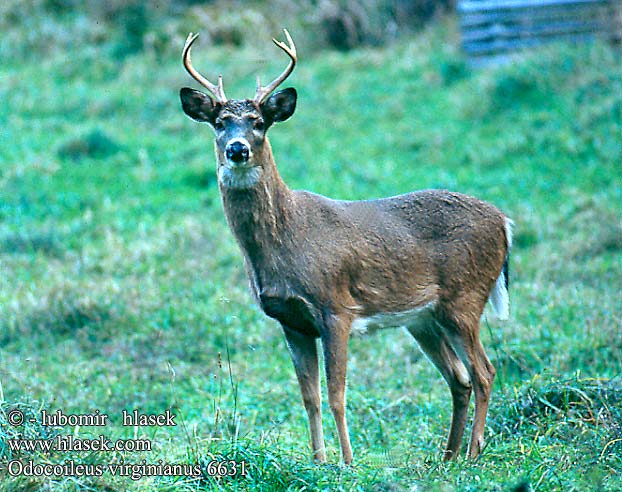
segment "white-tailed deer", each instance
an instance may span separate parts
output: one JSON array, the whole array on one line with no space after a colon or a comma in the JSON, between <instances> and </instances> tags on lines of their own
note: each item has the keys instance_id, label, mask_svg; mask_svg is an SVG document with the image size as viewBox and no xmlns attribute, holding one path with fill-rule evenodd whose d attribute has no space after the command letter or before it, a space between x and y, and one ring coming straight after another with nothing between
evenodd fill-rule
<instances>
[{"instance_id":1,"label":"white-tailed deer","mask_svg":"<svg viewBox=\"0 0 622 492\"><path fill-rule=\"evenodd\" d=\"M459 456L472 388L475 395L475 413L468 456L475 457L482 451L485 421L495 372L480 343L479 322L489 297L500 318L508 317L507 262L511 239L510 220L494 206L463 194L439 190L426 190L383 199L360 201L337 201L306 191L291 191L278 173L266 132L273 123L287 120L295 110L297 95L293 87L272 93L290 75L296 63L296 48L286 30L287 44L273 40L290 58L287 69L265 88L258 81L255 99L226 100L221 77L215 85L192 68L190 49L197 36L190 34L182 53L185 69L214 96L183 87L180 94L183 111L194 120L209 123L214 129L218 181L227 220L243 253L251 291L263 311L283 326L308 416L314 459L325 462L326 458L322 428L317 343L319 338L324 354L329 404L337 426L343 461L350 464L352 455L345 413L345 395L348 340L352 331L405 326L446 380L453 398L453 415L444 457L448 459Z\"/></svg>"}]
</instances>

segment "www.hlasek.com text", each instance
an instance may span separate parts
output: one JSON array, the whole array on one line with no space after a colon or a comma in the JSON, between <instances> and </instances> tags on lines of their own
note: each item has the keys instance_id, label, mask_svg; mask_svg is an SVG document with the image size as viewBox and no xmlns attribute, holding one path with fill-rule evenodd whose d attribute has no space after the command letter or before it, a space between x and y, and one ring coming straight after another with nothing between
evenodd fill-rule
<instances>
[{"instance_id":1,"label":"www.hlasek.com text","mask_svg":"<svg viewBox=\"0 0 622 492\"><path fill-rule=\"evenodd\" d=\"M25 451L30 452L38 451L46 453L51 451L66 452L92 451L99 452L147 452L152 450L152 445L151 440L138 438L134 439L122 439L112 440L103 435L101 435L96 438L80 438L70 435L59 435L54 437L43 439L7 439L8 448L13 452Z\"/></svg>"}]
</instances>

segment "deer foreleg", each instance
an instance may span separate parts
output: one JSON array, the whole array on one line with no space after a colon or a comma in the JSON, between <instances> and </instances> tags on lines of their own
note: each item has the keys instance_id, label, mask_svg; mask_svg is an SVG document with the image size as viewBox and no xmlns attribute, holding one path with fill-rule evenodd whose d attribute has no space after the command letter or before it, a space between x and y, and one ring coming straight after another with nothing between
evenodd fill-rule
<instances>
[{"instance_id":1,"label":"deer foreleg","mask_svg":"<svg viewBox=\"0 0 622 492\"><path fill-rule=\"evenodd\" d=\"M324 354L329 403L337 428L343 461L346 464L350 464L353 457L347 425L345 410L346 371L347 365L347 347L349 335L349 321L333 318L322 332L321 338Z\"/></svg>"},{"instance_id":2,"label":"deer foreleg","mask_svg":"<svg viewBox=\"0 0 622 492\"><path fill-rule=\"evenodd\" d=\"M322 425L321 404L317 347L316 339L284 327L284 332L298 379L303 401L308 417L314 459L319 462L326 462L326 456Z\"/></svg>"}]
</instances>

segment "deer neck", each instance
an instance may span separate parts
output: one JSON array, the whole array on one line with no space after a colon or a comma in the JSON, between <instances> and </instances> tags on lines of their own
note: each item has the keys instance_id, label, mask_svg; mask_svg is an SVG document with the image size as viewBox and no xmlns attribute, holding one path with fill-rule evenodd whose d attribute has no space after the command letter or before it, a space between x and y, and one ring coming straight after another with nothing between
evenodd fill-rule
<instances>
[{"instance_id":1,"label":"deer neck","mask_svg":"<svg viewBox=\"0 0 622 492\"><path fill-rule=\"evenodd\" d=\"M266 138L263 148L262 155L258 156L262 167L262 173L260 178L254 186L240 189L220 186L225 214L229 225L245 255L254 267L260 267L267 262L272 251L282 245L282 241L289 226L292 215L293 199L292 193L282 179L276 167L270 145Z\"/></svg>"}]
</instances>

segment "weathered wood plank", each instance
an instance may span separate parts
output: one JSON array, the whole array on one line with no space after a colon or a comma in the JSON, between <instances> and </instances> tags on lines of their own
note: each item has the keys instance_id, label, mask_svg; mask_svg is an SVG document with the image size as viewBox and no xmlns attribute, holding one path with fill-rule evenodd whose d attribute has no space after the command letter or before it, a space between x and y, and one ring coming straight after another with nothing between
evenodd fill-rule
<instances>
[{"instance_id":1,"label":"weathered wood plank","mask_svg":"<svg viewBox=\"0 0 622 492\"><path fill-rule=\"evenodd\" d=\"M539 25L509 26L498 24L481 29L466 31L462 34L462 39L465 44L474 41L482 41L490 39L501 39L524 38L554 36L560 34L569 34L583 32L590 32L609 31L611 26L609 21L601 21L587 22L575 21L571 22L552 23Z\"/></svg>"},{"instance_id":2,"label":"weathered wood plank","mask_svg":"<svg viewBox=\"0 0 622 492\"><path fill-rule=\"evenodd\" d=\"M517 9L529 9L546 7L551 6L565 6L585 4L597 4L614 3L609 0L505 0L501 1L493 0L480 0L482 1L465 0L458 3L458 13L490 11L508 10Z\"/></svg>"},{"instance_id":3,"label":"weathered wood plank","mask_svg":"<svg viewBox=\"0 0 622 492\"><path fill-rule=\"evenodd\" d=\"M512 52L558 40L576 42L602 37L612 40L622 40L622 0L465 0L458 3L463 48L472 61L476 59L506 59Z\"/></svg>"},{"instance_id":4,"label":"weathered wood plank","mask_svg":"<svg viewBox=\"0 0 622 492\"><path fill-rule=\"evenodd\" d=\"M609 18L615 14L615 7L607 2L596 5L583 5L565 6L561 5L544 8L535 8L528 10L485 12L472 13L461 15L459 21L461 28L465 29L493 23L512 23L535 22L541 20L575 18L582 18L589 19L601 17Z\"/></svg>"}]
</instances>

